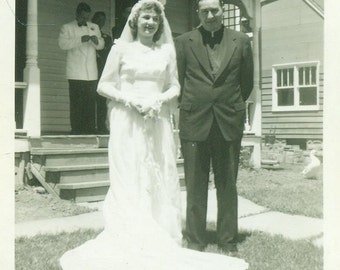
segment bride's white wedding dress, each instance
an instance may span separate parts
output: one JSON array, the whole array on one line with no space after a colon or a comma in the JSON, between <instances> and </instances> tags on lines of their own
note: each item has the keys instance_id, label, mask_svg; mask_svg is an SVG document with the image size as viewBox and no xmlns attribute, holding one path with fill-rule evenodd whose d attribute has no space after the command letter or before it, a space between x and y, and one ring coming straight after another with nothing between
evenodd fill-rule
<instances>
[{"instance_id":1,"label":"bride's white wedding dress","mask_svg":"<svg viewBox=\"0 0 340 270\"><path fill-rule=\"evenodd\" d=\"M175 58L172 46L166 44L152 48L148 48L136 42L119 44L112 48L98 88L100 93L111 98L109 154L110 176L110 188L104 202L103 210L105 221L105 229L97 237L76 248L65 253L60 260L63 270L131 269L138 270L146 269L168 270L194 270L213 269L240 270L247 269L248 264L242 260L222 255L193 251L181 247L181 225L180 192L176 164L176 150L170 121L171 103L179 95L179 87L176 75ZM158 97L162 102L158 115L154 117L144 117L135 109L129 106L129 101L153 97Z\"/></svg>"}]
</instances>

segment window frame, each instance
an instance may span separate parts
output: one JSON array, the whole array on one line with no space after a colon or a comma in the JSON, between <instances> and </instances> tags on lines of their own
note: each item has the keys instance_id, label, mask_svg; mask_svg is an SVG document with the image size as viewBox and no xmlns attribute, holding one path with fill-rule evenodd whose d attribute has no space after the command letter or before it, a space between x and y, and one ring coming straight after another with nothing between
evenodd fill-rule
<instances>
[{"instance_id":1,"label":"window frame","mask_svg":"<svg viewBox=\"0 0 340 270\"><path fill-rule=\"evenodd\" d=\"M238 5L231 3L224 3L223 8L223 25L227 27L228 28L238 31L241 31L241 22L242 18L241 9ZM235 22L232 24L228 24L232 19ZM229 13L233 13L233 16L227 16L231 14ZM232 6L234 6L232 9L228 8Z\"/></svg>"},{"instance_id":2,"label":"window frame","mask_svg":"<svg viewBox=\"0 0 340 270\"><path fill-rule=\"evenodd\" d=\"M313 111L320 110L319 96L320 94L320 77L319 73L320 69L320 61L310 61L306 62L299 62L284 64L277 64L272 66L272 112L299 111ZM316 67L316 83L311 85L299 85L299 68L302 67L311 67L309 68ZM299 105L300 95L300 88L307 87L307 86L316 87L316 105ZM277 70L282 69L289 69L293 67L293 85L290 87L289 86L285 87L277 87ZM294 97L294 101L293 105L289 106L283 106L278 105L278 90L287 88L293 88Z\"/></svg>"}]
</instances>

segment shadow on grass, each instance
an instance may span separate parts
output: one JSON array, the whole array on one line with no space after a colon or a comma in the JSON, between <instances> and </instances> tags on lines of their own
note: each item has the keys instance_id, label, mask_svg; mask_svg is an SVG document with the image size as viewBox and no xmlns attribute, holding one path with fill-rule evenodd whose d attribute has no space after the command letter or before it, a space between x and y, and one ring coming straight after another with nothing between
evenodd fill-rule
<instances>
[{"instance_id":1,"label":"shadow on grass","mask_svg":"<svg viewBox=\"0 0 340 270\"><path fill-rule=\"evenodd\" d=\"M216 223L214 222L208 222L207 225L206 236L206 240L208 245L217 245L218 240L217 238ZM236 239L235 239L237 244L240 244L246 241L248 237L251 237L251 232L247 232L241 231L243 232L239 232ZM186 244L186 233L185 229L182 232L184 241L185 241ZM183 228L185 228L185 223L184 225Z\"/></svg>"},{"instance_id":2,"label":"shadow on grass","mask_svg":"<svg viewBox=\"0 0 340 270\"><path fill-rule=\"evenodd\" d=\"M207 230L206 234L207 236L207 243L210 244L217 244L217 232L212 230ZM242 232L238 233L236 240L237 243L240 243L245 242L247 238L251 236L251 233L247 232Z\"/></svg>"}]
</instances>

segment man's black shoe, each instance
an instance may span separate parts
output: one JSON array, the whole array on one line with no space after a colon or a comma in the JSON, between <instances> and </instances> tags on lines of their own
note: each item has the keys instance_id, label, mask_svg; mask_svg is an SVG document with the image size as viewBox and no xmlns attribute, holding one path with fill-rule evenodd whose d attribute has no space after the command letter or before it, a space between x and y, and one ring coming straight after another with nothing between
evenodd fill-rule
<instances>
[{"instance_id":1,"label":"man's black shoe","mask_svg":"<svg viewBox=\"0 0 340 270\"><path fill-rule=\"evenodd\" d=\"M206 246L205 245L201 245L193 243L188 243L187 246L188 249L196 250L197 251L202 251L200 252L204 251Z\"/></svg>"},{"instance_id":2,"label":"man's black shoe","mask_svg":"<svg viewBox=\"0 0 340 270\"><path fill-rule=\"evenodd\" d=\"M222 245L218 245L219 250L226 253L234 253L238 252L237 245L236 243L230 243L228 244Z\"/></svg>"}]
</instances>

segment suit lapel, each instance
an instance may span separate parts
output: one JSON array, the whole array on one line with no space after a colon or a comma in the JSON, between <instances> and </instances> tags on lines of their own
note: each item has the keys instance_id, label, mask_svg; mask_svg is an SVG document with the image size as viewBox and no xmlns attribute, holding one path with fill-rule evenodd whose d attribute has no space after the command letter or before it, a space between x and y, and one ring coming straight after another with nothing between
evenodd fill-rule
<instances>
[{"instance_id":1,"label":"suit lapel","mask_svg":"<svg viewBox=\"0 0 340 270\"><path fill-rule=\"evenodd\" d=\"M203 68L206 70L207 74L209 74L210 77L213 81L213 76L212 76L210 64L207 51L203 43L201 35L199 31L199 30L196 29L191 35L189 38L191 42L191 48L196 58Z\"/></svg>"},{"instance_id":2,"label":"suit lapel","mask_svg":"<svg viewBox=\"0 0 340 270\"><path fill-rule=\"evenodd\" d=\"M225 56L223 57L221 65L216 75L215 80L220 76L227 66L233 54L236 47L235 39L236 41L236 39L232 31L228 31L228 30L229 29L225 28L222 41L221 44L222 47L226 48Z\"/></svg>"}]
</instances>

